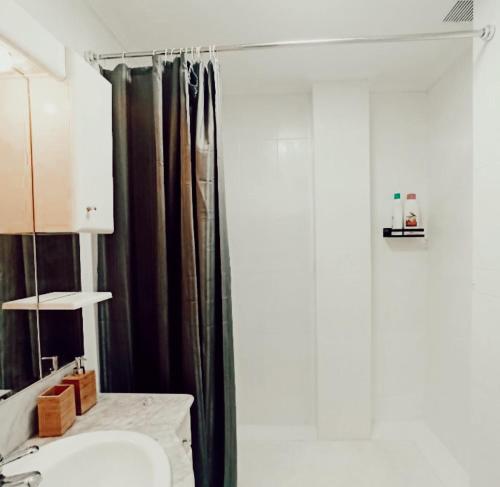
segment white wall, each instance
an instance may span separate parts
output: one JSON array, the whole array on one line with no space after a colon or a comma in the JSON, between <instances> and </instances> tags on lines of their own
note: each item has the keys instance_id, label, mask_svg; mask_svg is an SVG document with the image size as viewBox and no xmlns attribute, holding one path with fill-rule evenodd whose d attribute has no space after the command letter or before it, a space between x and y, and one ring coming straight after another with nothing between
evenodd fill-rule
<instances>
[{"instance_id":1,"label":"white wall","mask_svg":"<svg viewBox=\"0 0 500 487\"><path fill-rule=\"evenodd\" d=\"M471 331L472 389L472 442L471 465L472 487L497 487L500 483L500 297L500 200L500 36L497 29L496 37L487 44L480 40L475 40L474 73L474 181L473 185L474 213L473 314ZM490 24L500 25L500 2L496 0L477 0L475 4L475 28Z\"/></svg>"},{"instance_id":2,"label":"white wall","mask_svg":"<svg viewBox=\"0 0 500 487\"><path fill-rule=\"evenodd\" d=\"M316 234L316 245L317 373L318 389L317 420L319 437L325 439L369 438L371 431L371 276L369 96L367 84L361 83L343 83L334 82L313 84L313 97L315 185L314 189Z\"/></svg>"},{"instance_id":3,"label":"white wall","mask_svg":"<svg viewBox=\"0 0 500 487\"><path fill-rule=\"evenodd\" d=\"M427 95L423 93L391 93L372 93L371 100L371 183L372 187L371 208L373 285L372 290L373 312L373 377L374 415L376 421L408 420L422 417L423 409L427 352L427 280L427 248L424 240L391 240L382 238L382 227L391 227L392 199L394 192L400 192L403 199L408 192L416 192L425 220L427 203L428 122Z\"/></svg>"},{"instance_id":4,"label":"white wall","mask_svg":"<svg viewBox=\"0 0 500 487\"><path fill-rule=\"evenodd\" d=\"M94 12L84 0L17 0L18 4L22 6L25 10L65 45L80 53L90 50L98 52L109 51L119 51L124 50L118 41L99 19Z\"/></svg>"},{"instance_id":5,"label":"white wall","mask_svg":"<svg viewBox=\"0 0 500 487\"><path fill-rule=\"evenodd\" d=\"M430 144L429 185L429 210L428 227L430 236L428 258L429 268L427 289L429 302L428 327L428 387L426 401L426 420L431 428L465 469L469 468L470 436L470 335L472 292L472 113L472 53L469 51L453 65L429 93L429 140Z\"/></svg>"},{"instance_id":6,"label":"white wall","mask_svg":"<svg viewBox=\"0 0 500 487\"><path fill-rule=\"evenodd\" d=\"M300 437L314 428L315 388L314 355L314 260L313 255L311 101L308 94L278 96L230 96L223 99L224 133L224 149L228 218L232 273L238 415L240 425L261 425L283 429L277 436L291 435Z\"/></svg>"},{"instance_id":7,"label":"white wall","mask_svg":"<svg viewBox=\"0 0 500 487\"><path fill-rule=\"evenodd\" d=\"M470 342L472 255L472 77L471 55L469 51L453 65L429 93L374 93L371 98L372 222L373 262L374 404L375 420L392 421L425 418L429 426L464 469L468 469L470 445ZM428 242L418 241L385 241L380 238L381 227L390 225L391 193L415 191L419 197L429 238Z\"/></svg>"},{"instance_id":8,"label":"white wall","mask_svg":"<svg viewBox=\"0 0 500 487\"><path fill-rule=\"evenodd\" d=\"M369 437L371 426L371 342L370 255L369 100L367 87L362 84L329 83L314 86L315 159L312 152L312 107L310 95L253 95L229 96L223 99L224 141L230 246L232 263L238 414L240 429L245 434L267 431L280 438L290 437L299 438L314 436L317 423L319 436L325 438Z\"/></svg>"},{"instance_id":9,"label":"white wall","mask_svg":"<svg viewBox=\"0 0 500 487\"><path fill-rule=\"evenodd\" d=\"M322 83L315 86L312 107L308 95L280 96L231 96L224 99L224 152L226 164L230 239L232 257L239 424L311 428L317 423L320 438L368 437L370 429L372 397L375 421L423 419L429 359L438 373L447 361L439 355L438 343L429 358L429 335L438 340L428 328L429 300L434 300L433 323L441 318L449 303L441 307L428 292L428 246L423 240L391 241L382 239L382 227L390 225L392 193L417 192L423 210L424 222L428 222L429 178L447 175L446 161L454 161L453 151L442 156L445 162L428 167L431 151L446 150L445 116L465 77L466 68L460 73L451 72L433 91L433 98L424 93L373 93L368 103L368 90L364 85L347 83ZM436 228L436 243L431 247L435 261L442 257L439 250L448 245ZM463 124L467 114L461 111L453 126L459 138L468 130ZM455 260L433 263L439 276L446 276ZM433 394L447 394L455 386L434 382ZM311 154L312 135L311 112L314 116L315 159ZM459 86L438 106L441 92ZM450 416L450 427L464 410L460 408ZM465 238L452 255L459 255L467 246ZM436 292L446 293L441 281L433 284ZM456 424L455 436L459 439L463 428ZM430 145L431 139L441 141L441 131L444 144ZM467 167L464 154L460 176ZM439 210L449 203L439 200ZM431 185L436 191L443 181ZM316 330L314 326L315 305L317 310ZM314 198L316 217L311 206Z\"/></svg>"}]
</instances>

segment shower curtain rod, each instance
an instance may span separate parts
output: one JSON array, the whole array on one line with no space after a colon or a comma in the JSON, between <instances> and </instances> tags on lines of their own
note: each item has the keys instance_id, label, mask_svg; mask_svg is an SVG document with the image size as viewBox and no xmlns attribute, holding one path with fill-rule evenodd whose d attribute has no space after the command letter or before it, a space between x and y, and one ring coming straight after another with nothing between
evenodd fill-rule
<instances>
[{"instance_id":1,"label":"shower curtain rod","mask_svg":"<svg viewBox=\"0 0 500 487\"><path fill-rule=\"evenodd\" d=\"M495 33L495 26L489 25L481 29L431 33L409 34L339 38L329 38L302 40L279 41L275 42L240 44L213 46L197 46L185 48L163 49L148 51L123 52L119 53L96 54L91 52L87 53L87 57L90 62L96 62L102 60L149 57L156 55L178 54L182 52L190 51L193 49L195 53L209 53L213 50L216 52L227 52L253 50L281 47L292 47L326 45L403 42L445 40L469 38L479 38L485 41L491 40Z\"/></svg>"}]
</instances>

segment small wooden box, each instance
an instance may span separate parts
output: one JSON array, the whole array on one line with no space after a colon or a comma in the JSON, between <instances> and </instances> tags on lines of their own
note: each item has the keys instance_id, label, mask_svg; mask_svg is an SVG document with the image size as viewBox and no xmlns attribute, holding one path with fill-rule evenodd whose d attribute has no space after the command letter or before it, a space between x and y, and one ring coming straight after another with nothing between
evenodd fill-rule
<instances>
[{"instance_id":1,"label":"small wooden box","mask_svg":"<svg viewBox=\"0 0 500 487\"><path fill-rule=\"evenodd\" d=\"M68 383L64 385L57 385L46 391L38 397L38 409L39 437L45 437L60 436L64 434L74 422L76 418L76 408L74 394L74 387Z\"/></svg>"},{"instance_id":2,"label":"small wooden box","mask_svg":"<svg viewBox=\"0 0 500 487\"><path fill-rule=\"evenodd\" d=\"M89 371L83 374L66 376L63 380L63 384L70 384L74 386L76 409L77 415L82 415L85 413L97 403L96 379L94 371Z\"/></svg>"}]
</instances>

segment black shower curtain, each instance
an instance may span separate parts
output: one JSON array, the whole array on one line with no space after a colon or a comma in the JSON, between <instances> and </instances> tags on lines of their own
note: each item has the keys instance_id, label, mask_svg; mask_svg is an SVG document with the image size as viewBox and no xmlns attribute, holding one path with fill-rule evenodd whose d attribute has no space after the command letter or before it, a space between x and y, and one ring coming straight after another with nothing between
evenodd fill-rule
<instances>
[{"instance_id":1,"label":"black shower curtain","mask_svg":"<svg viewBox=\"0 0 500 487\"><path fill-rule=\"evenodd\" d=\"M193 435L193 454L197 487L236 487L236 429L230 274L220 142L220 122L217 66L213 63L190 63L182 56L169 63L153 58L153 66L130 69L122 64L103 74L113 85L113 112L115 207L115 233L99 237L99 289L112 291L114 298L100 306L99 315L103 389L115 392L190 393L196 398L191 412Z\"/></svg>"}]
</instances>

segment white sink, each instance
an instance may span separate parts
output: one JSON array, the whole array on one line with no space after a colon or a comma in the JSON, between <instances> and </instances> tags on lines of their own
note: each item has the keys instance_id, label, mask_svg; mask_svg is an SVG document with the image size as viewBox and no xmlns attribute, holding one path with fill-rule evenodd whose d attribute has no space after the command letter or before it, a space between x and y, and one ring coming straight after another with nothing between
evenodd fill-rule
<instances>
[{"instance_id":1,"label":"white sink","mask_svg":"<svg viewBox=\"0 0 500 487\"><path fill-rule=\"evenodd\" d=\"M171 468L168 458L158 443L148 436L139 433L120 431L100 431L77 435L52 442L42 447L39 452L12 463L4 468L3 473L7 476L34 470L41 472L43 479L41 487L171 487Z\"/></svg>"}]
</instances>

